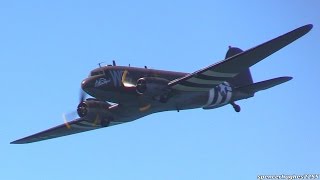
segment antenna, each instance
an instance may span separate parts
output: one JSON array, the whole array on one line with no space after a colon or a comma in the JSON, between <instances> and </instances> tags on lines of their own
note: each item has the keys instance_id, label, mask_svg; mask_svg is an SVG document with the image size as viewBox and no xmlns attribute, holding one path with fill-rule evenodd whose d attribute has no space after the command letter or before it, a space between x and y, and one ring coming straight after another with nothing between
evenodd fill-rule
<instances>
[{"instance_id":1,"label":"antenna","mask_svg":"<svg viewBox=\"0 0 320 180\"><path fill-rule=\"evenodd\" d=\"M116 63L114 59L113 62L113 66L116 66Z\"/></svg>"},{"instance_id":2,"label":"antenna","mask_svg":"<svg viewBox=\"0 0 320 180\"><path fill-rule=\"evenodd\" d=\"M101 62L97 64L99 65L97 66L101 67L101 63L102 64L106 62Z\"/></svg>"}]
</instances>

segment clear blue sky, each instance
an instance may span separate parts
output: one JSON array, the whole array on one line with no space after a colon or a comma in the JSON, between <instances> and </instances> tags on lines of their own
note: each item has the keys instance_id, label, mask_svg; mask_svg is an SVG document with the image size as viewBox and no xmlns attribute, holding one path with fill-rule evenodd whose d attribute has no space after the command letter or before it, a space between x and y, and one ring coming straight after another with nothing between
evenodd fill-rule
<instances>
[{"instance_id":1,"label":"clear blue sky","mask_svg":"<svg viewBox=\"0 0 320 180\"><path fill-rule=\"evenodd\" d=\"M320 173L320 156L319 79L320 1L280 0L263 1L174 1L164 0L156 2L143 0L133 1L32 1L0 1L0 66L2 103L1 107L0 146L0 179L7 180L30 179L38 180L74 179L81 180L94 179L99 180L106 179L169 180L256 179L257 174L291 174ZM178 112L168 112L151 115L131 123L42 142L24 145L9 145L11 141L62 123L62 113L73 111L77 107L80 83L100 61L111 62L114 58L119 65L147 66L152 68L191 72L212 64L222 59L229 45L236 46L247 49L308 23L314 23L314 28L310 33L252 68L253 78L258 81L285 75L294 76L292 81L269 90L258 93L254 98L238 102L242 108L242 113L235 113L230 105L218 109L207 111L200 109Z\"/></svg>"}]
</instances>

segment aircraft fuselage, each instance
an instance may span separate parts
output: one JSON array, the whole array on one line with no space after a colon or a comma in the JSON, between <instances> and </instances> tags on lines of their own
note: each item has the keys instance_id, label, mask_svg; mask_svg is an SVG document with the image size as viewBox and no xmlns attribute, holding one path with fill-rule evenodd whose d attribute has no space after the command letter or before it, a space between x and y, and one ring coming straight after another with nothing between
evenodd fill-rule
<instances>
[{"instance_id":1,"label":"aircraft fuselage","mask_svg":"<svg viewBox=\"0 0 320 180\"><path fill-rule=\"evenodd\" d=\"M171 96L166 103L162 103L150 97L143 95L137 93L135 88L133 86L132 88L124 86L122 79L125 72L127 73L126 78L134 85L141 78L146 78L153 77L165 79L169 81L180 78L186 75L188 73L177 72L158 70L143 68L130 67L118 66L104 66L96 69L92 71L90 76L82 82L82 88L90 95L100 100L116 103L120 105L129 106L133 106L139 109L144 106L151 104L152 108L148 110L153 113L155 112L173 110L181 110L188 109L197 108L201 107L205 105L208 99L208 92L188 92L184 93L174 92L169 92L174 94L174 96Z\"/></svg>"}]
</instances>

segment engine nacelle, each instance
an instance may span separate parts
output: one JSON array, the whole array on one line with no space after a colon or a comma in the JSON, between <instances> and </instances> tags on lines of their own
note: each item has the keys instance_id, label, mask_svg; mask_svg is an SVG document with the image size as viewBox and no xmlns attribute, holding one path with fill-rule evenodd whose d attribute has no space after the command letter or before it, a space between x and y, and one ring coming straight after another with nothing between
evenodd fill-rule
<instances>
[{"instance_id":1,"label":"engine nacelle","mask_svg":"<svg viewBox=\"0 0 320 180\"><path fill-rule=\"evenodd\" d=\"M77 112L79 116L79 117L83 118L84 117L88 119L89 120L96 121L94 120L99 120L100 125L104 126L109 124L109 122L113 120L113 118L110 113L109 110L110 104L106 102L95 100L87 100L80 103L77 108Z\"/></svg>"},{"instance_id":2,"label":"engine nacelle","mask_svg":"<svg viewBox=\"0 0 320 180\"><path fill-rule=\"evenodd\" d=\"M167 88L168 86L169 81L166 79L154 77L145 77L137 80L136 91L138 94L143 95L141 94L153 97L154 96L159 96L163 94Z\"/></svg>"}]
</instances>

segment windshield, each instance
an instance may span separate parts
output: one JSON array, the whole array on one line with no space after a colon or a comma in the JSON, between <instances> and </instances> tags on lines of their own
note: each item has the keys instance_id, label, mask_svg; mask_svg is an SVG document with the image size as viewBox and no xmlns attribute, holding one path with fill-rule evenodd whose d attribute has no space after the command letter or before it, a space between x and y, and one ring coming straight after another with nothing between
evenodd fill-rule
<instances>
[{"instance_id":1,"label":"windshield","mask_svg":"<svg viewBox=\"0 0 320 180\"><path fill-rule=\"evenodd\" d=\"M94 76L102 74L104 74L103 71L97 70L99 71L92 71L90 75L90 76Z\"/></svg>"}]
</instances>

